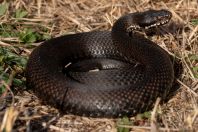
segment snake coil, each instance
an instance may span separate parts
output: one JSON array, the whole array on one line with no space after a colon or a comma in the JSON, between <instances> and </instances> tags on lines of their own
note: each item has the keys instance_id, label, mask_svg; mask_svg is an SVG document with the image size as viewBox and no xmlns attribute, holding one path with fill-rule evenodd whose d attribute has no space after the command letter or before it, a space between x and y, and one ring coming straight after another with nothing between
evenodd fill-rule
<instances>
[{"instance_id":1,"label":"snake coil","mask_svg":"<svg viewBox=\"0 0 198 132\"><path fill-rule=\"evenodd\" d=\"M148 39L136 33L138 31L147 29L165 24L171 19L171 13L166 10L149 10L144 12L137 12L125 15L117 20L114 24L111 32L109 31L94 31L90 32L73 34L51 39L38 46L31 54L26 69L27 85L32 88L36 95L46 102L56 107L66 113L96 117L116 117L126 115L134 115L152 108L153 104L158 97L165 98L169 90L172 86L174 78L174 72L172 63L167 52ZM92 71L95 69L99 69L99 71Z\"/></svg>"}]
</instances>

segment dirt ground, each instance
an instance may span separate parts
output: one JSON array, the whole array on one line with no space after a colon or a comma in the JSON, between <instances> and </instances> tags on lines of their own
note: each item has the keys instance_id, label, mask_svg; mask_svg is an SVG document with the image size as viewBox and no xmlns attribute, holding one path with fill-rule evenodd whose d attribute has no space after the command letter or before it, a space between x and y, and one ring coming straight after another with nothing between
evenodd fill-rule
<instances>
[{"instance_id":1,"label":"dirt ground","mask_svg":"<svg viewBox=\"0 0 198 132\"><path fill-rule=\"evenodd\" d=\"M28 132L35 131L48 131L89 132L112 132L117 131L121 132L138 131L196 131L198 128L198 0L152 0L66 0L22 0L6 1L0 0L1 4L7 3L8 7L6 11L0 18L1 30L2 33L2 25L13 25L16 27L8 33L15 32L20 34L25 27L34 31L31 37L35 35L35 32L43 35L41 39L34 41L34 38L21 39L21 37L16 35L0 35L0 47L14 51L18 54L19 59L23 57L28 58L32 50L44 40L44 35L48 37L55 37L67 34L97 30L110 30L116 20L121 16L130 12L144 11L150 9L166 9L172 12L173 15L170 23L156 30L158 35L149 36L149 38L181 61L183 67L183 71L180 78L176 78L180 88L168 102L162 105L156 104L156 108L150 112L151 115L141 114L134 117L127 117L120 119L96 118L81 117L72 115L62 115L56 109L44 104L34 95L32 91L23 84L18 86L13 85L13 77L25 82L24 72L25 66L23 66L17 71L8 64L0 62L3 66L0 79L1 83L5 88L0 97L0 131L24 131ZM8 73L9 77L7 82L2 78L2 73ZM16 16L16 11L19 11L21 16ZM26 13L21 14L22 10ZM46 27L44 29L39 27ZM0 8L0 14L2 12Z\"/></svg>"}]
</instances>

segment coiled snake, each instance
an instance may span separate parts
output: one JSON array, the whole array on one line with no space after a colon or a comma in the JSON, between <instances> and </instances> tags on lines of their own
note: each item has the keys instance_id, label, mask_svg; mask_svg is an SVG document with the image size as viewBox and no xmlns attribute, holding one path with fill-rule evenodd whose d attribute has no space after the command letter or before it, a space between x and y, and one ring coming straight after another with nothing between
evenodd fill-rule
<instances>
[{"instance_id":1,"label":"coiled snake","mask_svg":"<svg viewBox=\"0 0 198 132\"><path fill-rule=\"evenodd\" d=\"M27 83L28 87L32 87L38 97L64 112L79 115L98 117L116 117L126 115L134 115L152 108L154 102L156 101L157 97L165 98L169 90L172 86L174 78L174 72L172 63L167 52L142 35L138 35L137 31L147 29L165 24L169 21L172 15L168 10L149 10L144 12L137 12L125 15L117 20L114 24L111 32L109 31L96 31L67 35L52 39L45 42L39 46L31 53L26 70ZM99 69L99 71L89 71L94 69Z\"/></svg>"}]
</instances>

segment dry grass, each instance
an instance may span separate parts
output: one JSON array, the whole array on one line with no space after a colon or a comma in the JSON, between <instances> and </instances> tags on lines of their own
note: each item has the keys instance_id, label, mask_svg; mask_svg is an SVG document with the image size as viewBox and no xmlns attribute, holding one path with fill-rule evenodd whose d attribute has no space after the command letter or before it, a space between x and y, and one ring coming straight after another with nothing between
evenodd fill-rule
<instances>
[{"instance_id":1,"label":"dry grass","mask_svg":"<svg viewBox=\"0 0 198 132\"><path fill-rule=\"evenodd\" d=\"M21 131L29 131L34 130L41 131L102 131L116 131L118 127L123 127L130 128L130 131L194 131L198 129L198 79L196 79L196 74L192 69L192 67L198 66L197 60L191 60L189 55L198 55L198 25L194 25L191 23L192 19L198 19L198 4L197 0L181 0L177 1L171 0L156 1L144 0L136 0L132 1L128 0L31 0L16 0L9 3L9 10L0 19L0 24L14 24L18 25L16 29L20 31L20 26L31 27L40 33L42 31L35 27L42 25L48 29L48 34L54 37L69 33L84 32L95 30L110 30L115 20L128 12L143 11L147 9L169 9L173 14L173 19L169 25L159 30L159 34L166 33L160 36L154 36L150 38L161 46L171 54L176 56L181 59L184 69L182 76L178 81L181 85L181 86L176 95L166 104L161 106L156 103L156 106L152 113L152 119L138 121L137 117L131 117L130 120L134 123L127 125L123 125L117 124L118 119L97 119L81 117L70 115L60 115L56 109L41 104L38 99L34 96L30 90L27 91L17 87L14 87L14 94L9 94L11 93L10 87L12 83L12 76L10 79L10 83L5 83L2 79L0 84L5 86L7 90L0 98L0 105L2 101L6 107L0 111L1 131L5 130L6 131L16 130ZM39 42L26 45L22 43L18 37L2 37L0 39L0 46L15 49L19 48L23 50L23 56L28 56L31 52L33 48L29 48L31 45L36 46L40 44ZM18 9L25 9L28 13L27 17L15 19L12 14ZM13 101L9 99L13 97Z\"/></svg>"}]
</instances>

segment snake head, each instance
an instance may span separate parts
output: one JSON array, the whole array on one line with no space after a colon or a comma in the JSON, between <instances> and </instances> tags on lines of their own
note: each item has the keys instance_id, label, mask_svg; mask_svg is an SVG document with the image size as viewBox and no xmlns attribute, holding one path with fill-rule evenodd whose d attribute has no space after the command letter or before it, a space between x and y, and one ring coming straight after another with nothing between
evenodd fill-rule
<instances>
[{"instance_id":1,"label":"snake head","mask_svg":"<svg viewBox=\"0 0 198 132\"><path fill-rule=\"evenodd\" d=\"M138 14L137 15L135 18L136 18L136 24L140 27L146 29L148 29L154 27L160 26L165 24L168 23L172 16L172 13L166 10L149 10Z\"/></svg>"}]
</instances>

